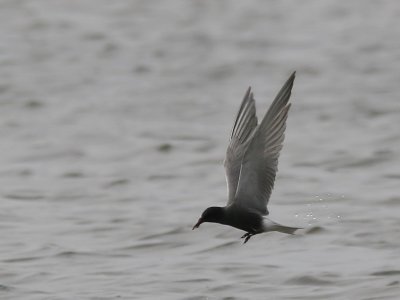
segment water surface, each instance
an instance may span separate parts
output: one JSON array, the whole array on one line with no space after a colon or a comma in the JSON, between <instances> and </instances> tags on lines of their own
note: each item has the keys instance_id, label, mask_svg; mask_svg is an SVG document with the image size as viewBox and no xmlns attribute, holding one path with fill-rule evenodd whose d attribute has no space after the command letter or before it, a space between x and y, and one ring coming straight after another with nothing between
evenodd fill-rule
<instances>
[{"instance_id":1,"label":"water surface","mask_svg":"<svg viewBox=\"0 0 400 300\"><path fill-rule=\"evenodd\" d=\"M400 6L397 1L245 1L5 1L0 1L0 163L0 291L1 299L323 299L397 299L400 292L399 226L400 132L400 55ZM295 237L272 233L256 236L243 246L239 238L243 233L236 229L205 223L197 232L190 229L205 207L226 203L226 189L222 162L234 116L247 86L253 86L259 115L263 114L282 84L293 70L297 71L285 143L281 156L277 181L269 207L273 221L306 228Z\"/></svg>"}]
</instances>

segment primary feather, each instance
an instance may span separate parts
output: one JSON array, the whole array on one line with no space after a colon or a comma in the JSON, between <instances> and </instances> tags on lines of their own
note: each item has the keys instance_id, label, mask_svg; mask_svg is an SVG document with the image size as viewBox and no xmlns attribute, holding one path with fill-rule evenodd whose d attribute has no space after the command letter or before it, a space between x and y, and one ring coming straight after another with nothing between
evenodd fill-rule
<instances>
[{"instance_id":1,"label":"primary feather","mask_svg":"<svg viewBox=\"0 0 400 300\"><path fill-rule=\"evenodd\" d=\"M257 125L257 121L255 103L250 87L249 87L243 99L235 120L226 154L224 165L226 173L226 178L228 190L228 204L233 203L237 188L241 166L242 159L249 143L252 134Z\"/></svg>"},{"instance_id":2,"label":"primary feather","mask_svg":"<svg viewBox=\"0 0 400 300\"><path fill-rule=\"evenodd\" d=\"M240 108L232 131L230 143L228 147L225 163L229 194L228 199L228 205L237 204L247 209L256 211L264 215L268 215L267 205L273 188L277 170L279 154L283 143L287 117L290 106L288 102L296 73L293 73L281 89L261 122L258 126L253 96L249 88L243 100Z\"/></svg>"}]
</instances>

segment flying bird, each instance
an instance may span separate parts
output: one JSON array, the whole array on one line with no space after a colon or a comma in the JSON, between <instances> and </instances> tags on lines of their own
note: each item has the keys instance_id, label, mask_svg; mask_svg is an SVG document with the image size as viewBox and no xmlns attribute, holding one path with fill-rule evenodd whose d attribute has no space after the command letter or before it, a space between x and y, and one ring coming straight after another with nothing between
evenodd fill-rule
<instances>
[{"instance_id":1,"label":"flying bird","mask_svg":"<svg viewBox=\"0 0 400 300\"><path fill-rule=\"evenodd\" d=\"M276 175L279 155L283 145L286 122L290 105L289 100L295 77L295 71L285 83L270 106L262 121L258 125L254 98L250 86L247 90L238 112L231 132L230 141L226 153L226 157L224 161L228 191L228 201L225 207L210 207L205 210L193 228L197 228L205 222L219 223L237 228L246 232L242 237L245 243L254 235L271 231L276 231L289 234L293 234L299 228L284 226L272 221L266 217L269 213L267 207L268 202L273 188Z\"/></svg>"}]
</instances>

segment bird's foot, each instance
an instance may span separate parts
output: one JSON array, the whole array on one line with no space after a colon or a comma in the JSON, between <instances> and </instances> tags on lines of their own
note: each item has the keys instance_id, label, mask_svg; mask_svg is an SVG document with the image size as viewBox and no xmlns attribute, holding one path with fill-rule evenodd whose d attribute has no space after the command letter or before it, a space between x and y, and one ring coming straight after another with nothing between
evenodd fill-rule
<instances>
[{"instance_id":1,"label":"bird's foot","mask_svg":"<svg viewBox=\"0 0 400 300\"><path fill-rule=\"evenodd\" d=\"M243 237L240 237L245 239L243 243L243 244L247 243L247 242L254 234L248 232L242 236Z\"/></svg>"}]
</instances>

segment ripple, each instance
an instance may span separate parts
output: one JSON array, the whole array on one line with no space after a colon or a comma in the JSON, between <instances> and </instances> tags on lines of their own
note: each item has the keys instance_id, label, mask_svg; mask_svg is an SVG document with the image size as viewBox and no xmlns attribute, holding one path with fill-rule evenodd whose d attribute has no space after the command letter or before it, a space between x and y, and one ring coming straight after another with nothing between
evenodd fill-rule
<instances>
[{"instance_id":1,"label":"ripple","mask_svg":"<svg viewBox=\"0 0 400 300\"><path fill-rule=\"evenodd\" d=\"M318 278L313 276L308 275L304 275L304 276L293 277L285 282L286 284L303 285L319 285L317 286L326 285L330 285L334 284L333 282L323 279Z\"/></svg>"},{"instance_id":2,"label":"ripple","mask_svg":"<svg viewBox=\"0 0 400 300\"><path fill-rule=\"evenodd\" d=\"M155 174L157 175L152 175L148 176L148 180L152 181L167 180L171 180L176 178L179 177L173 174Z\"/></svg>"},{"instance_id":3,"label":"ripple","mask_svg":"<svg viewBox=\"0 0 400 300\"><path fill-rule=\"evenodd\" d=\"M221 284L223 285L219 285L214 287L209 290L211 291L216 292L225 291L229 291L233 289L231 288L233 288L231 284ZM228 298L223 298L226 299L235 299L230 297Z\"/></svg>"},{"instance_id":4,"label":"ripple","mask_svg":"<svg viewBox=\"0 0 400 300\"><path fill-rule=\"evenodd\" d=\"M163 143L165 144L160 144L157 148L158 151L162 153L166 153L171 151L173 147L172 145L168 143Z\"/></svg>"},{"instance_id":5,"label":"ripple","mask_svg":"<svg viewBox=\"0 0 400 300\"><path fill-rule=\"evenodd\" d=\"M212 282L213 280L209 278L197 278L193 279L179 280L174 281L177 283L199 283Z\"/></svg>"},{"instance_id":6,"label":"ripple","mask_svg":"<svg viewBox=\"0 0 400 300\"><path fill-rule=\"evenodd\" d=\"M181 227L167 231L158 233L147 235L139 239L142 240L156 239L159 238L169 236L182 233L184 232L184 229Z\"/></svg>"},{"instance_id":7,"label":"ripple","mask_svg":"<svg viewBox=\"0 0 400 300\"><path fill-rule=\"evenodd\" d=\"M216 250L224 249L228 247L230 247L238 243L238 241L229 241L231 242L226 242L222 244L221 244L198 251L195 253L203 253Z\"/></svg>"},{"instance_id":8,"label":"ripple","mask_svg":"<svg viewBox=\"0 0 400 300\"><path fill-rule=\"evenodd\" d=\"M65 250L64 250L53 254L52 257L61 258L65 258L82 257L86 257L90 258L95 257L105 257L114 256L114 253L95 252L87 251L66 250Z\"/></svg>"},{"instance_id":9,"label":"ripple","mask_svg":"<svg viewBox=\"0 0 400 300\"><path fill-rule=\"evenodd\" d=\"M8 285L0 284L0 291L9 291L13 289L14 289L14 288Z\"/></svg>"},{"instance_id":10,"label":"ripple","mask_svg":"<svg viewBox=\"0 0 400 300\"><path fill-rule=\"evenodd\" d=\"M127 179L123 178L121 179L117 179L110 182L105 185L106 188L110 188L112 187L126 185L130 183L131 182Z\"/></svg>"},{"instance_id":11,"label":"ripple","mask_svg":"<svg viewBox=\"0 0 400 300\"><path fill-rule=\"evenodd\" d=\"M38 100L33 99L31 100L30 100L25 103L25 107L29 109L36 109L40 108L44 105L43 102L42 102Z\"/></svg>"},{"instance_id":12,"label":"ripple","mask_svg":"<svg viewBox=\"0 0 400 300\"><path fill-rule=\"evenodd\" d=\"M142 249L158 247L165 246L170 244L169 242L161 241L157 241L153 242L142 243L131 245L124 247L118 248L118 250L129 250Z\"/></svg>"},{"instance_id":13,"label":"ripple","mask_svg":"<svg viewBox=\"0 0 400 300\"><path fill-rule=\"evenodd\" d=\"M85 177L84 173L83 173L79 171L69 171L71 172L66 172L62 174L62 177L69 178L81 178Z\"/></svg>"},{"instance_id":14,"label":"ripple","mask_svg":"<svg viewBox=\"0 0 400 300\"><path fill-rule=\"evenodd\" d=\"M7 194L3 197L10 199L15 200L40 200L46 198L40 192L33 190L25 190L23 191L17 191L13 193Z\"/></svg>"},{"instance_id":15,"label":"ripple","mask_svg":"<svg viewBox=\"0 0 400 300\"><path fill-rule=\"evenodd\" d=\"M24 257L16 258L4 259L3 262L7 263L11 263L26 262L38 260L42 258L43 257L35 256L37 257L31 256L33 257Z\"/></svg>"},{"instance_id":16,"label":"ripple","mask_svg":"<svg viewBox=\"0 0 400 300\"><path fill-rule=\"evenodd\" d=\"M392 205L396 206L400 205L400 197L392 197L390 198L385 200L382 202L386 205Z\"/></svg>"},{"instance_id":17,"label":"ripple","mask_svg":"<svg viewBox=\"0 0 400 300\"><path fill-rule=\"evenodd\" d=\"M389 276L400 275L400 270L388 270L384 271L380 271L371 273L370 275L375 276Z\"/></svg>"},{"instance_id":18,"label":"ripple","mask_svg":"<svg viewBox=\"0 0 400 300\"><path fill-rule=\"evenodd\" d=\"M314 226L310 228L305 231L306 234L317 234L322 233L327 231L322 227L320 226Z\"/></svg>"}]
</instances>

